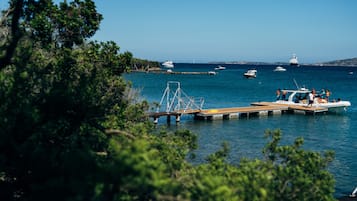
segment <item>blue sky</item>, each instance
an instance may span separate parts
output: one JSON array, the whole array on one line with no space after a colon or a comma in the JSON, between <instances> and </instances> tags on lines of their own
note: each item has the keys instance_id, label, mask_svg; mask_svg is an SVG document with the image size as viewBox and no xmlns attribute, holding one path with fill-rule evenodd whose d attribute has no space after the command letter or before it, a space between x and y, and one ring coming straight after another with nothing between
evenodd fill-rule
<instances>
[{"instance_id":1,"label":"blue sky","mask_svg":"<svg viewBox=\"0 0 357 201\"><path fill-rule=\"evenodd\" d=\"M202 1L194 0L96 0L97 10L105 16L100 28L93 39L101 41L113 40L121 47L121 51L131 51L135 57L159 61L170 60L177 62L242 61L287 62L293 53L296 53L301 63L307 63L320 62L357 57L357 0L206 0Z\"/></svg>"}]
</instances>

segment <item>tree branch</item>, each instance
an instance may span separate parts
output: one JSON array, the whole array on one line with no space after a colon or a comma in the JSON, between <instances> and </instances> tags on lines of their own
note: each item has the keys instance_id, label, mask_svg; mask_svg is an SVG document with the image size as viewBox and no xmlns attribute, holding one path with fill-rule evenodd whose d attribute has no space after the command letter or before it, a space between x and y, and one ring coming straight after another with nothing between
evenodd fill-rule
<instances>
[{"instance_id":1,"label":"tree branch","mask_svg":"<svg viewBox=\"0 0 357 201\"><path fill-rule=\"evenodd\" d=\"M19 27L19 20L22 14L22 12L24 0L14 0L14 7L9 10L11 10L9 14L10 16L12 12L11 29L11 34L8 45L9 46L5 47L5 52L4 56L0 58L0 70L4 68L8 65L11 64L11 57L12 59L14 53L17 46L17 44L21 37L21 33Z\"/></svg>"}]
</instances>

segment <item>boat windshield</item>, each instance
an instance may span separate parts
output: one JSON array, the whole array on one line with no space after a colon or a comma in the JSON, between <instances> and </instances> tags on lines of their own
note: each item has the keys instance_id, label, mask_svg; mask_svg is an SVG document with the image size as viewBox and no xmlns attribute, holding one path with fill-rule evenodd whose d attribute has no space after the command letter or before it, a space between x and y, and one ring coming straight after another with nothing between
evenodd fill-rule
<instances>
[{"instance_id":1,"label":"boat windshield","mask_svg":"<svg viewBox=\"0 0 357 201\"><path fill-rule=\"evenodd\" d=\"M277 93L277 100L287 101L291 102L300 103L298 102L303 102L308 99L308 95L310 92L311 91L300 90L302 91L290 90L281 90L281 92L279 93Z\"/></svg>"},{"instance_id":2,"label":"boat windshield","mask_svg":"<svg viewBox=\"0 0 357 201\"><path fill-rule=\"evenodd\" d=\"M314 99L319 103L325 103L329 101L330 92L329 90L325 90L323 89L319 91L314 90L314 89L311 91L304 88L305 89L295 90L278 90L277 93L277 101L286 101L294 103L304 103L308 102L310 92L311 94L312 92Z\"/></svg>"}]
</instances>

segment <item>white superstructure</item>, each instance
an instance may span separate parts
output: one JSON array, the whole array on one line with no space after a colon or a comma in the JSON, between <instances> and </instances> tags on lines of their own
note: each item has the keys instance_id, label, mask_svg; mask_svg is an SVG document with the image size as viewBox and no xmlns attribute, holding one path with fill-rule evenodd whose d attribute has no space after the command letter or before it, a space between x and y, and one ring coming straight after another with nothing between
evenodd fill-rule
<instances>
[{"instance_id":1,"label":"white superstructure","mask_svg":"<svg viewBox=\"0 0 357 201\"><path fill-rule=\"evenodd\" d=\"M289 61L290 65L295 65L295 66L299 65L299 64L296 54L293 54L291 59Z\"/></svg>"},{"instance_id":2,"label":"white superstructure","mask_svg":"<svg viewBox=\"0 0 357 201\"><path fill-rule=\"evenodd\" d=\"M174 65L173 61L168 60L168 61L163 62L162 65L167 68L173 68L174 66Z\"/></svg>"}]
</instances>

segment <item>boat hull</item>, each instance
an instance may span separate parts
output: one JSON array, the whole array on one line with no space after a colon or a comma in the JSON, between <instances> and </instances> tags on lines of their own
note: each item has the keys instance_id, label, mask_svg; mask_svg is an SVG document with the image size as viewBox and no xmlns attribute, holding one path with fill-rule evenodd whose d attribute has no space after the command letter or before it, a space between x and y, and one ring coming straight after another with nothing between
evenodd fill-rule
<instances>
[{"instance_id":1,"label":"boat hull","mask_svg":"<svg viewBox=\"0 0 357 201\"><path fill-rule=\"evenodd\" d=\"M244 77L249 78L247 79L252 78L256 78L256 76L250 75L244 75Z\"/></svg>"},{"instance_id":2,"label":"boat hull","mask_svg":"<svg viewBox=\"0 0 357 201\"><path fill-rule=\"evenodd\" d=\"M309 107L314 107L324 108L328 109L328 112L331 113L342 113L346 112L348 107L352 105L351 104L349 101L328 102L329 103L314 103L310 106L306 103L296 103L288 101L283 101L279 100L279 101L274 102L280 104L281 104L289 106L289 105L293 105Z\"/></svg>"},{"instance_id":3,"label":"boat hull","mask_svg":"<svg viewBox=\"0 0 357 201\"><path fill-rule=\"evenodd\" d=\"M172 64L162 64L164 67L169 68L174 68L174 65Z\"/></svg>"}]
</instances>

